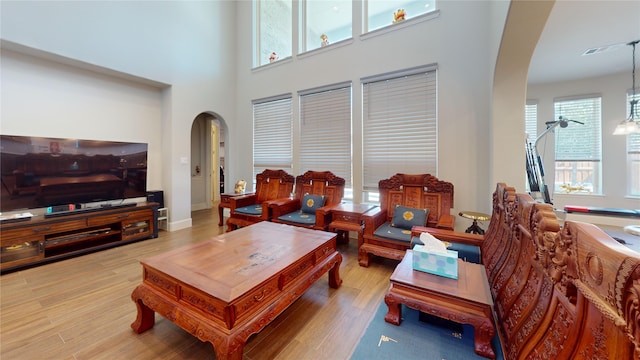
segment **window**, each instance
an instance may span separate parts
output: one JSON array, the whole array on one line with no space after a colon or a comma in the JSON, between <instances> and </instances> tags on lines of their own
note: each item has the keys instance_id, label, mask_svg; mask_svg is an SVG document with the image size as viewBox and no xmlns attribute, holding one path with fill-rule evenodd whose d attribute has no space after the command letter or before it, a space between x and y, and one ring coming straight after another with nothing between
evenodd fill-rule
<instances>
[{"instance_id":1,"label":"window","mask_svg":"<svg viewBox=\"0 0 640 360\"><path fill-rule=\"evenodd\" d=\"M554 102L556 120L561 116L567 119L583 123L570 122L566 128L556 127L555 132L555 183L554 192L589 193L601 194L601 96L591 96L589 97L557 99Z\"/></svg>"},{"instance_id":2,"label":"window","mask_svg":"<svg viewBox=\"0 0 640 360\"><path fill-rule=\"evenodd\" d=\"M636 133L627 135L627 165L628 177L627 175L628 189L627 194L630 196L640 196L640 134ZM633 94L629 93L627 96L627 114L630 114L631 109L630 106L630 101L634 99ZM635 100L640 100L640 94L635 94ZM636 116L638 113L638 109L636 104Z\"/></svg>"},{"instance_id":3,"label":"window","mask_svg":"<svg viewBox=\"0 0 640 360\"><path fill-rule=\"evenodd\" d=\"M337 0L333 1L321 0L302 0L301 7L302 14L300 18L302 22L300 27L303 33L300 44L300 51L303 52L311 50L352 37L352 1L348 0ZM326 43L323 36L326 36Z\"/></svg>"},{"instance_id":4,"label":"window","mask_svg":"<svg viewBox=\"0 0 640 360\"><path fill-rule=\"evenodd\" d=\"M429 173L437 177L437 79L435 65L401 72L363 79L363 179L364 201L372 201L377 194L379 180L388 178L396 173Z\"/></svg>"},{"instance_id":5,"label":"window","mask_svg":"<svg viewBox=\"0 0 640 360\"><path fill-rule=\"evenodd\" d=\"M277 59L281 59L292 56L292 0L255 0L255 10L256 50L256 57L254 60L255 66L258 66L270 63L270 59L273 53Z\"/></svg>"},{"instance_id":6,"label":"window","mask_svg":"<svg viewBox=\"0 0 640 360\"><path fill-rule=\"evenodd\" d=\"M254 101L253 106L254 121L253 144L253 182L255 182L255 175L267 169L283 169L291 174L292 162L292 99L290 94L285 96L263 100Z\"/></svg>"},{"instance_id":7,"label":"window","mask_svg":"<svg viewBox=\"0 0 640 360\"><path fill-rule=\"evenodd\" d=\"M323 171L328 170L345 179L345 188L351 188L351 83L322 89L317 89L300 92L300 144L299 148L300 174L310 170Z\"/></svg>"},{"instance_id":8,"label":"window","mask_svg":"<svg viewBox=\"0 0 640 360\"><path fill-rule=\"evenodd\" d=\"M437 10L435 0L397 0L393 1L375 0L369 0L364 2L365 6L365 22L364 26L365 32L368 32L388 26L393 24L394 20L394 13L400 9L404 9L405 15L405 19L408 19Z\"/></svg>"}]
</instances>

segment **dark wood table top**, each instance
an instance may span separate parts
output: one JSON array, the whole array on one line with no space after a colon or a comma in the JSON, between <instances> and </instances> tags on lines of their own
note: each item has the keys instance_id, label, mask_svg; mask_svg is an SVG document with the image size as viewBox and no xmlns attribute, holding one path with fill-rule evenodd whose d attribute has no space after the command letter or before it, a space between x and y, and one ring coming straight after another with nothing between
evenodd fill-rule
<instances>
[{"instance_id":1,"label":"dark wood table top","mask_svg":"<svg viewBox=\"0 0 640 360\"><path fill-rule=\"evenodd\" d=\"M143 266L155 269L218 299L229 303L236 299L317 249L333 239L336 234L269 222L261 222L234 231L221 234L209 240L179 248L141 261Z\"/></svg>"},{"instance_id":2,"label":"dark wood table top","mask_svg":"<svg viewBox=\"0 0 640 360\"><path fill-rule=\"evenodd\" d=\"M416 270L413 269L413 252L408 250L403 259L392 274L390 279L392 283L400 284L419 289L419 291L442 295L451 298L474 302L478 304L482 304L492 306L493 302L489 288L485 270L483 265L463 261L458 258L458 279L452 279Z\"/></svg>"}]
</instances>

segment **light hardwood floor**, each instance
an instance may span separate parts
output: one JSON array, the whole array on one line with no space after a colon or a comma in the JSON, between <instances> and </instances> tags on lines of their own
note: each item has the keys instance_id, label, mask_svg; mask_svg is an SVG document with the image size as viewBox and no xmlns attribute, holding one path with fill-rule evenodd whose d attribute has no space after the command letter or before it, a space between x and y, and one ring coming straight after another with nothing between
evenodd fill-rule
<instances>
[{"instance_id":1,"label":"light hardwood floor","mask_svg":"<svg viewBox=\"0 0 640 360\"><path fill-rule=\"evenodd\" d=\"M203 210L192 213L193 224L191 228L170 232L160 231L160 237L0 276L0 358L4 360L17 359L215 359L213 348L209 343L204 343L157 314L154 328L137 336L129 326L136 316L136 308L130 297L131 292L141 281L141 268L139 260L180 246L205 240L223 231L218 225L217 209ZM369 269L358 266L355 238L350 243L337 246L343 257L340 273L343 283L339 289L330 289L326 274L283 313L258 334L251 337L244 350L244 359L348 359L380 303L389 285L389 277L398 262L373 257Z\"/></svg>"}]
</instances>

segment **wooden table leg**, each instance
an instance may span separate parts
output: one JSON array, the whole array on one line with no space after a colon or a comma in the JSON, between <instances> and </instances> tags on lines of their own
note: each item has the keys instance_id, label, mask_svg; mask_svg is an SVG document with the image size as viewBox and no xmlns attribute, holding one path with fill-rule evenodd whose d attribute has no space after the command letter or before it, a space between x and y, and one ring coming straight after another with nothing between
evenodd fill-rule
<instances>
[{"instance_id":1,"label":"wooden table leg","mask_svg":"<svg viewBox=\"0 0 640 360\"><path fill-rule=\"evenodd\" d=\"M155 312L147 306L142 302L142 292L139 285L133 292L131 296L136 305L138 310L136 319L131 325L132 329L139 334L153 327L155 323Z\"/></svg>"},{"instance_id":2,"label":"wooden table leg","mask_svg":"<svg viewBox=\"0 0 640 360\"><path fill-rule=\"evenodd\" d=\"M391 294L391 288L385 296L384 300L388 307L388 311L385 317L385 321L392 324L396 325L400 325L401 319L401 300L392 293Z\"/></svg>"},{"instance_id":3,"label":"wooden table leg","mask_svg":"<svg viewBox=\"0 0 640 360\"><path fill-rule=\"evenodd\" d=\"M224 211L224 207L220 205L218 205L219 219L218 227L219 226L223 226L223 219Z\"/></svg>"}]
</instances>

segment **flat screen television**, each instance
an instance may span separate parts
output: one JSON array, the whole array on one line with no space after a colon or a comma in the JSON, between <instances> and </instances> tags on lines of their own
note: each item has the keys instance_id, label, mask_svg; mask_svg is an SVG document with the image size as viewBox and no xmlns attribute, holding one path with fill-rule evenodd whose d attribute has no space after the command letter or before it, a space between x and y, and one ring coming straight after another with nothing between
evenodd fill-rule
<instances>
[{"instance_id":1,"label":"flat screen television","mask_svg":"<svg viewBox=\"0 0 640 360\"><path fill-rule=\"evenodd\" d=\"M0 151L1 183L0 212L8 212L44 208L49 212L54 209L84 208L86 204L101 203L105 205L124 203L125 199L146 197L148 144L138 143L5 135L0 135Z\"/></svg>"}]
</instances>

